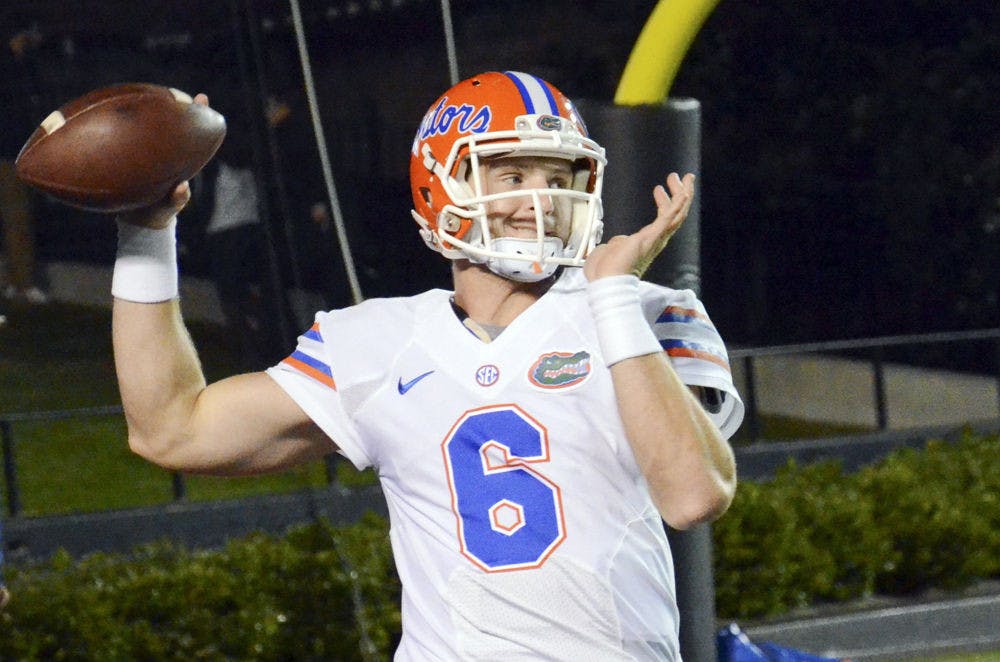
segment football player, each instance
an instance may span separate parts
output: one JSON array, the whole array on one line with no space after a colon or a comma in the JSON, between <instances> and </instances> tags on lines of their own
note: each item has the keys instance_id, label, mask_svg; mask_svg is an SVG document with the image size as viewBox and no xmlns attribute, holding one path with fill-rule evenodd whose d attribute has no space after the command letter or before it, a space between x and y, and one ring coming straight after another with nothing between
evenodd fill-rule
<instances>
[{"instance_id":1,"label":"football player","mask_svg":"<svg viewBox=\"0 0 1000 662\"><path fill-rule=\"evenodd\" d=\"M250 474L278 470L337 451L360 468L375 467L388 503L393 551L402 586L402 636L396 660L546 659L679 660L678 623L672 560L662 521L680 530L723 514L735 493L736 472L728 439L742 420L743 407L731 379L725 347L696 295L641 281L639 277L682 223L695 195L694 176L671 174L652 192L656 218L636 232L600 243L605 152L590 138L571 101L548 82L519 72L488 72L458 83L432 104L415 136L410 157L413 215L428 246L452 261L454 291L434 290L406 298L378 299L318 315L286 360L264 372L235 376L207 386L178 308L174 243L175 216L189 194L182 184L167 204L120 218L113 326L116 362L132 450L168 469L221 474Z\"/></svg>"}]
</instances>

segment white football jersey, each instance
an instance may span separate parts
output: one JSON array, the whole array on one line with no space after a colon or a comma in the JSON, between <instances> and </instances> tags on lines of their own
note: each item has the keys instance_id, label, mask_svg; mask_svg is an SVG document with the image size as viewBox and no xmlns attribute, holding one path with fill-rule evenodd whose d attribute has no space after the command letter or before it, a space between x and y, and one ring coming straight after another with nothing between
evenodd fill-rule
<instances>
[{"instance_id":1,"label":"white football jersey","mask_svg":"<svg viewBox=\"0 0 1000 662\"><path fill-rule=\"evenodd\" d=\"M678 660L678 624L672 561L664 529L626 439L618 412L609 371L604 367L580 269L568 269L557 283L489 344L478 339L457 319L447 290L433 290L410 298L375 299L347 309L318 314L291 356L268 371L358 468L376 467L388 505L394 557L402 584L403 635L395 660ZM642 283L641 294L647 318L685 383L716 388L728 394L716 421L728 437L742 421L743 406L733 386L723 343L693 293Z\"/></svg>"}]
</instances>

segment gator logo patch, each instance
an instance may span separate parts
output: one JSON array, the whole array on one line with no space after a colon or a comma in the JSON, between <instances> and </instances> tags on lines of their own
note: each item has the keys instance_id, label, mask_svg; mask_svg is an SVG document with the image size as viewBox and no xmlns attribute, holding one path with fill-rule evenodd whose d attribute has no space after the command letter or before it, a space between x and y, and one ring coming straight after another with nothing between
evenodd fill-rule
<instances>
[{"instance_id":1,"label":"gator logo patch","mask_svg":"<svg viewBox=\"0 0 1000 662\"><path fill-rule=\"evenodd\" d=\"M528 371L529 381L535 386L545 389L560 389L575 386L587 379L591 372L591 355L585 351L580 351L575 353L561 352L554 352L541 355Z\"/></svg>"},{"instance_id":2,"label":"gator logo patch","mask_svg":"<svg viewBox=\"0 0 1000 662\"><path fill-rule=\"evenodd\" d=\"M562 127L562 122L561 118L549 115L543 115L538 118L536 123L539 129L546 131L559 131Z\"/></svg>"}]
</instances>

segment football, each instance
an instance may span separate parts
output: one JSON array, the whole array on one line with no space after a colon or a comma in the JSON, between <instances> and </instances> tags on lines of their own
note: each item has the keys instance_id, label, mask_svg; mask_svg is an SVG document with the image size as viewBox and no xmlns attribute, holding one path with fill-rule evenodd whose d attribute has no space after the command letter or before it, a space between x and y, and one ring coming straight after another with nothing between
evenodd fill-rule
<instances>
[{"instance_id":1,"label":"football","mask_svg":"<svg viewBox=\"0 0 1000 662\"><path fill-rule=\"evenodd\" d=\"M70 206L101 213L117 213L145 207L164 199L177 184L194 176L213 156L225 137L226 121L222 115L208 107L194 102L191 96L174 88L144 83L126 83L95 90L66 104L45 118L22 147L15 164L17 174L22 181Z\"/></svg>"}]
</instances>

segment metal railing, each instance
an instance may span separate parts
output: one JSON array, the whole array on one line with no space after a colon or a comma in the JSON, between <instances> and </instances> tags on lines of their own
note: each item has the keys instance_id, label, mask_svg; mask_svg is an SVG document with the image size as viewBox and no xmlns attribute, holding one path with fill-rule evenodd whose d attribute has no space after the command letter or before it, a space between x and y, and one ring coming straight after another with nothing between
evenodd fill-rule
<instances>
[{"instance_id":1,"label":"metal railing","mask_svg":"<svg viewBox=\"0 0 1000 662\"><path fill-rule=\"evenodd\" d=\"M122 415L121 405L98 407L11 413L0 415L0 446L2 450L3 472L5 481L7 514L13 518L21 513L21 502L15 450L14 424L29 422L48 422L71 419L81 419L107 416ZM174 499L184 498L183 489L178 495L175 478Z\"/></svg>"},{"instance_id":2,"label":"metal railing","mask_svg":"<svg viewBox=\"0 0 1000 662\"><path fill-rule=\"evenodd\" d=\"M761 438L761 425L757 394L757 381L755 375L755 361L763 357L844 352L870 351L872 370L872 393L877 428L881 431L888 429L887 401L885 371L885 350L894 347L963 342L997 340L995 349L998 415L1000 415L1000 328L967 331L885 336L850 340L781 345L729 350L729 356L732 363L742 360L746 382L742 395L747 409L743 425L747 431L751 442Z\"/></svg>"},{"instance_id":3,"label":"metal railing","mask_svg":"<svg viewBox=\"0 0 1000 662\"><path fill-rule=\"evenodd\" d=\"M760 358L784 355L829 353L864 350L872 352L872 394L879 431L887 429L888 423L884 365L885 349L892 347L961 342L996 340L998 409L1000 414L1000 328L958 332L887 336L852 340L795 344L734 349L728 353L732 362L743 361L746 382L742 393L746 407L745 427L752 443L761 437L761 425L755 374L755 361ZM9 517L18 517L22 510L16 459L15 423L63 420L122 415L122 406L112 406L18 413L0 414L0 441L6 490L6 510ZM186 497L186 486L183 474L172 471L172 496L174 501L183 501ZM328 456L326 479L331 484L336 481L335 458Z\"/></svg>"}]
</instances>

